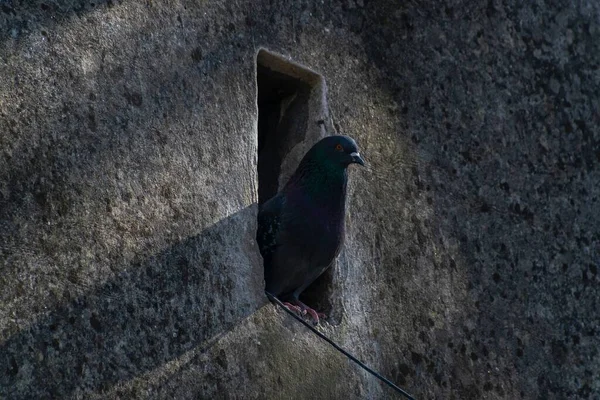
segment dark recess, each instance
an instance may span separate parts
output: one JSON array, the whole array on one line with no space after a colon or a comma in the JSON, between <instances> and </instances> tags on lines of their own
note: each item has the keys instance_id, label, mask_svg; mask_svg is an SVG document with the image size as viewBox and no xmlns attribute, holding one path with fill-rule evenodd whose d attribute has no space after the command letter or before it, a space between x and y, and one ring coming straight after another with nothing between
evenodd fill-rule
<instances>
[{"instance_id":1,"label":"dark recess","mask_svg":"<svg viewBox=\"0 0 600 400\"><path fill-rule=\"evenodd\" d=\"M308 103L311 87L305 82L273 70L259 63L257 67L258 101L259 120L258 125L258 164L259 186L259 204L263 203L279 191L278 182L281 171L281 165L286 156L294 146L304 140L308 122Z\"/></svg>"},{"instance_id":2,"label":"dark recess","mask_svg":"<svg viewBox=\"0 0 600 400\"><path fill-rule=\"evenodd\" d=\"M258 111L259 115L258 126L258 182L259 206L268 200L280 190L279 181L282 172L282 164L287 156L294 147L305 139L308 126L309 112L309 103L312 87L308 82L275 70L268 65L261 63L260 53L257 62ZM332 309L329 300L329 291L332 281L331 268L309 286L301 296L301 300L321 312L327 313ZM290 70L298 67L289 63ZM296 165L290 167L295 169Z\"/></svg>"}]
</instances>

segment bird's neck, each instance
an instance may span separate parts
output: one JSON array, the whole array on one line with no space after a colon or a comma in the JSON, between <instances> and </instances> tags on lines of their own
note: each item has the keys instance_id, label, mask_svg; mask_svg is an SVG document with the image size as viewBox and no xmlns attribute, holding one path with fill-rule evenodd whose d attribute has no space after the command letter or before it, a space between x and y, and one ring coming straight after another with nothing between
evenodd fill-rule
<instances>
[{"instance_id":1,"label":"bird's neck","mask_svg":"<svg viewBox=\"0 0 600 400\"><path fill-rule=\"evenodd\" d=\"M330 166L325 166L306 163L301 163L296 172L285 186L284 190L289 192L299 190L301 191L313 201L324 207L344 212L347 183L347 169L336 165Z\"/></svg>"}]
</instances>

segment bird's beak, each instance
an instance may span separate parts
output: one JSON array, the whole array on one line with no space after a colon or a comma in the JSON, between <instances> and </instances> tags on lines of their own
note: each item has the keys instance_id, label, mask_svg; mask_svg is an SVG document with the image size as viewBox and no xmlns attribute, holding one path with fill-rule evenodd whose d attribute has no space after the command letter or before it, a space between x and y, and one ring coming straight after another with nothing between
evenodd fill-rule
<instances>
[{"instance_id":1,"label":"bird's beak","mask_svg":"<svg viewBox=\"0 0 600 400\"><path fill-rule=\"evenodd\" d=\"M350 154L352 161L352 163L356 163L361 165L363 166L365 165L365 161L364 160L358 152L354 152Z\"/></svg>"}]
</instances>

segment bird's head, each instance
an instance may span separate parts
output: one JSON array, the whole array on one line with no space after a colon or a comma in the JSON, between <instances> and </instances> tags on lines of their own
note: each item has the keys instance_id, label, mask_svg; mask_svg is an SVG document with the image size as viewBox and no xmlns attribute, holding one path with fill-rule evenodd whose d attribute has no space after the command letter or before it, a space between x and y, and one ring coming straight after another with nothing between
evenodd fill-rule
<instances>
[{"instance_id":1,"label":"bird's head","mask_svg":"<svg viewBox=\"0 0 600 400\"><path fill-rule=\"evenodd\" d=\"M331 165L336 165L345 168L349 165L355 163L364 166L365 162L359 152L356 142L351 138L347 136L329 136L324 138L315 144L309 153L314 151L317 155L323 161Z\"/></svg>"}]
</instances>

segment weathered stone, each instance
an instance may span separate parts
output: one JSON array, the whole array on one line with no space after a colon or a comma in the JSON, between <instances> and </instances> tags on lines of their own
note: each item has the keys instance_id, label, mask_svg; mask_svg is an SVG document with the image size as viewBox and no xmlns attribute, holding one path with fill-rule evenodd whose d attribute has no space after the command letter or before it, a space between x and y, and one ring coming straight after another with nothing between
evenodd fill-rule
<instances>
[{"instance_id":1,"label":"weathered stone","mask_svg":"<svg viewBox=\"0 0 600 400\"><path fill-rule=\"evenodd\" d=\"M600 391L600 277L600 131L600 5L596 2L438 1L262 2L125 1L30 1L0 0L0 398L392 398L395 394L268 303L264 297L261 260L254 239L258 195L256 54L260 47L278 53L324 77L328 103L305 114L308 134L285 156L284 174L317 136L335 131L355 137L370 167L351 170L347 245L336 265L308 295L331 310L331 319L321 328L344 347L419 398L495 398L593 399Z\"/></svg>"}]
</instances>

